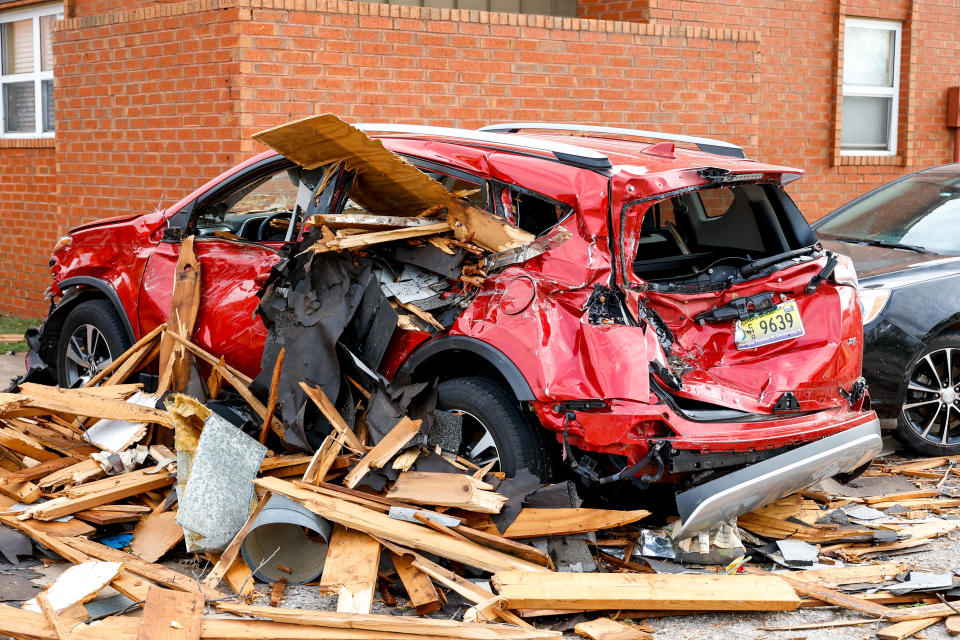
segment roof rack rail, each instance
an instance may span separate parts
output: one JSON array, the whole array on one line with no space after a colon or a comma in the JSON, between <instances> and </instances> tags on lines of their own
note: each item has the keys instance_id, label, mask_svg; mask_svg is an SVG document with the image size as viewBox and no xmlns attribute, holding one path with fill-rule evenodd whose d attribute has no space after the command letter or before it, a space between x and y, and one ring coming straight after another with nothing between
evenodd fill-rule
<instances>
[{"instance_id":1,"label":"roof rack rail","mask_svg":"<svg viewBox=\"0 0 960 640\"><path fill-rule=\"evenodd\" d=\"M562 131L589 133L601 133L648 138L693 144L700 150L705 152L737 158L746 158L743 148L724 141L706 138L642 130L603 126L583 125L537 122L525 122L523 123L506 123L490 125L482 127L477 131L496 133L515 133L523 129Z\"/></svg>"},{"instance_id":2,"label":"roof rack rail","mask_svg":"<svg viewBox=\"0 0 960 640\"><path fill-rule=\"evenodd\" d=\"M606 155L598 151L578 146L557 142L531 138L520 138L499 133L457 128L383 123L362 123L352 125L361 131L421 135L433 135L477 142L488 146L521 148L550 154L560 162L595 170L606 170L612 168L612 164Z\"/></svg>"}]
</instances>

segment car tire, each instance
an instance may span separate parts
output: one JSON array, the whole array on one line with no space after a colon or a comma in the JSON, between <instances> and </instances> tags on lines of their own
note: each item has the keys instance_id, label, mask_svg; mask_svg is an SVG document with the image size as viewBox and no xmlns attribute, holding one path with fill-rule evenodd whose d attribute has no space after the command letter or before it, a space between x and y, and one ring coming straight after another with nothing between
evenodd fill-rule
<instances>
[{"instance_id":1,"label":"car tire","mask_svg":"<svg viewBox=\"0 0 960 640\"><path fill-rule=\"evenodd\" d=\"M517 401L512 394L491 379L482 377L465 377L443 381L438 388L437 409L454 413L463 416L463 437L459 453L464 458L482 467L495 457L499 458L499 464L492 468L501 471L508 477L514 477L524 467L542 480L549 480L550 462L540 435L522 413Z\"/></svg>"},{"instance_id":2,"label":"car tire","mask_svg":"<svg viewBox=\"0 0 960 640\"><path fill-rule=\"evenodd\" d=\"M946 332L929 341L908 368L907 377L901 394L896 433L898 439L914 452L929 456L960 455L960 332Z\"/></svg>"},{"instance_id":3,"label":"car tire","mask_svg":"<svg viewBox=\"0 0 960 640\"><path fill-rule=\"evenodd\" d=\"M109 301L101 299L83 301L70 311L61 328L58 341L56 364L58 383L65 388L80 386L129 348L131 344L121 320Z\"/></svg>"}]
</instances>

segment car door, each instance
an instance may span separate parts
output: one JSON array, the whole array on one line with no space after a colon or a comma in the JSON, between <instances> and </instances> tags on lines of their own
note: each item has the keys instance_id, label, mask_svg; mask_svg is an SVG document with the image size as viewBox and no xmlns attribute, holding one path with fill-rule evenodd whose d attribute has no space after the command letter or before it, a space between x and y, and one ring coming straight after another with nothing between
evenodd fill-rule
<instances>
[{"instance_id":1,"label":"car door","mask_svg":"<svg viewBox=\"0 0 960 640\"><path fill-rule=\"evenodd\" d=\"M201 267L201 298L193 338L198 345L214 354L224 356L227 362L251 377L259 373L267 329L255 312L259 299L255 295L279 259L277 251L291 234L295 237L300 222L295 214L298 189L288 171L294 165L282 158L273 158L273 162L257 163L210 190L190 207L190 214L182 230L172 228L150 256L143 276L139 300L139 318L141 335L166 321L171 301L174 273L183 237L194 235L194 250Z\"/></svg>"}]
</instances>

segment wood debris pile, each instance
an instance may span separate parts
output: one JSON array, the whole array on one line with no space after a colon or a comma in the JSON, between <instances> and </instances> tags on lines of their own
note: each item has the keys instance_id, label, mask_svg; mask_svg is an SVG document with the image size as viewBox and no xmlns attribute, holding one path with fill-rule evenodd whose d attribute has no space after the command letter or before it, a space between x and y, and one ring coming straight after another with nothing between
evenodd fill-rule
<instances>
[{"instance_id":1,"label":"wood debris pile","mask_svg":"<svg viewBox=\"0 0 960 640\"><path fill-rule=\"evenodd\" d=\"M233 427L251 451L267 440L275 398L255 399L243 376L187 340L161 328L133 347L91 386L70 390L25 383L18 393L0 395L0 528L6 541L18 534L76 566L20 608L0 608L0 633L22 638L149 636L146 622L182 637L376 637L558 638L559 633L536 625L561 615L585 637L651 637L652 628L638 619L712 611L789 611L799 607L834 606L860 612L863 624L885 620L880 638L896 638L940 622L956 628L956 577L919 572L888 557L957 530L959 500L943 494L955 491L950 458L878 464L849 486L829 482L739 517L738 525L750 560L701 570L648 553L648 540L661 532L642 529L646 511L524 506L503 475L422 443L420 421L405 416L376 441L361 419L349 424L320 389L303 386L334 428L314 455L265 451L257 456L244 503L244 486L207 486L200 499L202 508L219 513L218 492L241 496L242 518L220 550L192 552L203 572L191 577L157 561L187 556L186 548L209 540L182 524L192 478L204 472L204 435L216 434L213 412L185 394L168 395L165 405L143 400L140 385L125 383L126 376L171 340L168 380L188 353L212 366L206 389L224 384L252 401L249 407L263 422L248 435ZM322 572L310 582L322 593L336 597L336 611L283 608L287 578L297 570L267 555L260 566L248 566L240 548L266 506L278 495L329 523ZM118 611L95 623L88 612L108 584L142 611L142 621ZM590 567L573 566L559 546L582 541ZM375 601L395 606L404 596L412 607L389 615L371 613ZM388 481L377 491L364 479L387 472ZM227 472L239 473L245 453L239 449ZM417 460L432 458L432 471L416 471ZM504 528L494 521L511 508L515 513ZM273 570L272 584L253 578Z\"/></svg>"}]
</instances>

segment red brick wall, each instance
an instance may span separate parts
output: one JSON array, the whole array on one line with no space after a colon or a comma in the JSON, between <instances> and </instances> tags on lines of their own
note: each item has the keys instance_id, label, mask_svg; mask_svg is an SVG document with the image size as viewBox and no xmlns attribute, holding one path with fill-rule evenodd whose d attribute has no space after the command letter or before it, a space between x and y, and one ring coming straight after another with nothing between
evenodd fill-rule
<instances>
[{"instance_id":1,"label":"red brick wall","mask_svg":"<svg viewBox=\"0 0 960 640\"><path fill-rule=\"evenodd\" d=\"M22 316L42 316L46 308L41 296L49 283L49 269L46 263L53 242L64 227L57 216L56 177L53 140L37 141L0 141L0 235L3 239L0 249L0 313Z\"/></svg>"},{"instance_id":2,"label":"red brick wall","mask_svg":"<svg viewBox=\"0 0 960 640\"><path fill-rule=\"evenodd\" d=\"M65 10L68 17L77 17L99 15L115 12L127 11L138 8L150 6L158 4L164 4L163 0L65 0Z\"/></svg>"}]
</instances>

